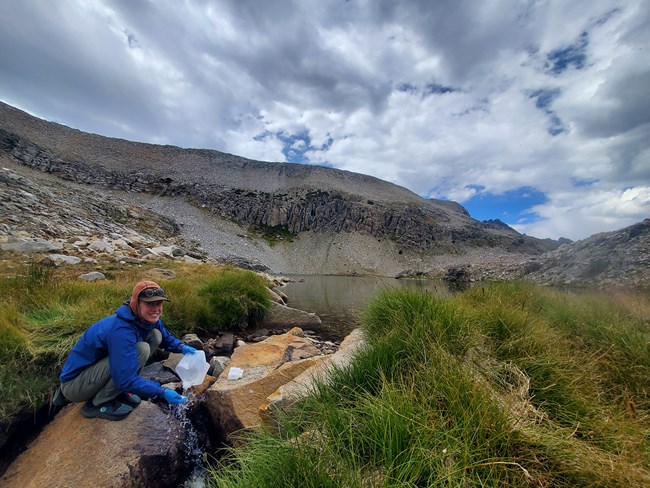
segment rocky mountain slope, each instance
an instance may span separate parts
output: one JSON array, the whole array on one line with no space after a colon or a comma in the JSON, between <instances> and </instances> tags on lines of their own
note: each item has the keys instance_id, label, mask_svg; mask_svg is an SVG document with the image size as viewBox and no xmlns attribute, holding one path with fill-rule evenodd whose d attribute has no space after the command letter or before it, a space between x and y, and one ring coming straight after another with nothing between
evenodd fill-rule
<instances>
[{"instance_id":1,"label":"rocky mountain slope","mask_svg":"<svg viewBox=\"0 0 650 488\"><path fill-rule=\"evenodd\" d=\"M558 286L593 286L626 285L632 287L650 287L650 218L643 221L616 231L596 234L586 239L562 246L531 262L527 269L526 277L541 283Z\"/></svg>"},{"instance_id":2,"label":"rocky mountain slope","mask_svg":"<svg viewBox=\"0 0 650 488\"><path fill-rule=\"evenodd\" d=\"M554 249L559 243L521 235L507 226L477 222L457 203L423 199L406 189L369 176L322 167L254 161L221 152L137 143L90 134L38 119L0 102L0 151L17 164L37 169L65 180L116 192L122 192L122 196L173 214L179 223L192 227L195 234L213 256L258 263L260 267L279 272L348 274L367 273L392 275L411 271L444 273L449 265L481 262L499 264ZM211 228L215 228L221 240L210 242Z\"/></svg>"},{"instance_id":3,"label":"rocky mountain slope","mask_svg":"<svg viewBox=\"0 0 650 488\"><path fill-rule=\"evenodd\" d=\"M604 281L615 282L642 282L643 266L647 266L647 246L640 244L635 252L625 252L627 244L619 239L618 261L614 262L610 248L595 239L558 247L562 242L537 239L520 234L500 221L477 222L458 203L424 199L404 188L369 176L324 167L254 161L216 151L137 143L86 133L36 118L0 102L0 157L4 165L31 182L33 191L47 180L69 196L62 212L49 210L53 218L43 218L32 227L38 232L64 233L65 228L80 220L125 222L114 209L92 218L86 213L116 201L137 214L157 215L149 232L166 238L175 233L178 239L200 246L210 257L245 267L281 273L330 274L377 274L391 276L422 275L437 278L470 279L526 277L542 282L556 284ZM2 232L7 235L25 232L26 224L43 211L24 205L3 213Z\"/></svg>"}]
</instances>

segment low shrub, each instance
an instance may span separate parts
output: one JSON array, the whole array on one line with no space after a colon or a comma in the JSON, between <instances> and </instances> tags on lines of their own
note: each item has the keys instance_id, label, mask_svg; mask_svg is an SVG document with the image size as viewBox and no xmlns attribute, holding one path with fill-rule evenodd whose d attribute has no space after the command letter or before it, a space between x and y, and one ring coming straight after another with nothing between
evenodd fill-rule
<instances>
[{"instance_id":1,"label":"low shrub","mask_svg":"<svg viewBox=\"0 0 650 488\"><path fill-rule=\"evenodd\" d=\"M250 271L229 267L221 268L216 277L212 279L199 290L198 295L206 300L210 314L214 319L213 323L203 325L207 332L213 332L235 328L244 329L249 326L253 326L261 321L265 316L270 307L270 299L268 293L266 281L258 275Z\"/></svg>"}]
</instances>

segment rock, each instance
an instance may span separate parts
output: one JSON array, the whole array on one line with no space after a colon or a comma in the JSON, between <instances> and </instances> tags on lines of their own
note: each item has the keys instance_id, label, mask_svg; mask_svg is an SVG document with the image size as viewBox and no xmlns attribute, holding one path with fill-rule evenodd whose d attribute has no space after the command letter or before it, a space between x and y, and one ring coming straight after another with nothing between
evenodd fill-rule
<instances>
[{"instance_id":1,"label":"rock","mask_svg":"<svg viewBox=\"0 0 650 488\"><path fill-rule=\"evenodd\" d=\"M292 404L297 400L313 392L315 383L319 381L325 381L333 368L342 368L350 364L354 356L365 344L364 334L361 329L354 329L343 341L337 351L333 354L321 357L322 359L295 378L280 387L267 397L260 407L260 413L265 420L272 418L276 411Z\"/></svg>"},{"instance_id":2,"label":"rock","mask_svg":"<svg viewBox=\"0 0 650 488\"><path fill-rule=\"evenodd\" d=\"M155 381L161 384L161 385L173 382L177 382L179 379L177 375L171 371L163 367L162 363L158 362L146 366L143 368L140 374L141 377Z\"/></svg>"},{"instance_id":3,"label":"rock","mask_svg":"<svg viewBox=\"0 0 650 488\"><path fill-rule=\"evenodd\" d=\"M234 335L231 333L221 333L217 338L207 341L207 347L211 355L230 354L234 349Z\"/></svg>"},{"instance_id":4,"label":"rock","mask_svg":"<svg viewBox=\"0 0 650 488\"><path fill-rule=\"evenodd\" d=\"M235 350L228 365L228 371L239 367L243 372L243 378L229 381L226 374L222 374L206 393L206 403L213 425L218 425L230 441L237 444L238 440L234 434L242 429L251 429L259 427L262 421L258 409L267 396L317 362L315 358L293 360L299 356L305 356L308 351L317 356L318 351L304 335L301 329L295 328L285 334L272 336L263 342L239 347ZM297 355L294 351L301 351Z\"/></svg>"},{"instance_id":5,"label":"rock","mask_svg":"<svg viewBox=\"0 0 650 488\"><path fill-rule=\"evenodd\" d=\"M81 262L81 258L75 256L71 256L59 254L50 254L40 260L40 264L47 266L73 265L79 264Z\"/></svg>"},{"instance_id":6,"label":"rock","mask_svg":"<svg viewBox=\"0 0 650 488\"><path fill-rule=\"evenodd\" d=\"M80 275L79 278L90 282L101 280L105 280L106 278L104 274L100 272L91 272Z\"/></svg>"},{"instance_id":7,"label":"rock","mask_svg":"<svg viewBox=\"0 0 650 488\"><path fill-rule=\"evenodd\" d=\"M271 289L266 289L268 290L269 298L274 302L283 305L286 303L280 295L273 290Z\"/></svg>"},{"instance_id":8,"label":"rock","mask_svg":"<svg viewBox=\"0 0 650 488\"><path fill-rule=\"evenodd\" d=\"M458 283L459 282L469 282L471 278L471 273L469 267L465 266L449 267L443 279L446 281Z\"/></svg>"},{"instance_id":9,"label":"rock","mask_svg":"<svg viewBox=\"0 0 650 488\"><path fill-rule=\"evenodd\" d=\"M159 406L145 401L124 419L118 422L112 422L99 419L85 419L80 412L82 404L74 404L64 408L31 445L9 467L0 480L0 485L6 488L82 487L168 487L177 486L177 480L183 468L183 442L185 434L178 421L163 412Z\"/></svg>"},{"instance_id":10,"label":"rock","mask_svg":"<svg viewBox=\"0 0 650 488\"><path fill-rule=\"evenodd\" d=\"M197 335L192 333L193 334L185 334L181 339L181 341L187 345L192 347L198 350L204 350L204 345Z\"/></svg>"},{"instance_id":11,"label":"rock","mask_svg":"<svg viewBox=\"0 0 650 488\"><path fill-rule=\"evenodd\" d=\"M10 241L0 244L0 250L17 252L22 253L41 253L57 251L61 250L64 247L62 243L53 242L40 239L27 241L23 240Z\"/></svg>"},{"instance_id":12,"label":"rock","mask_svg":"<svg viewBox=\"0 0 650 488\"><path fill-rule=\"evenodd\" d=\"M261 327L270 328L304 327L317 328L321 327L321 320L316 314L307 312L282 305L275 302L271 302L271 306L267 315L260 325Z\"/></svg>"},{"instance_id":13,"label":"rock","mask_svg":"<svg viewBox=\"0 0 650 488\"><path fill-rule=\"evenodd\" d=\"M215 383L217 379L215 376L208 374L207 373L201 385L195 385L191 387L185 392L182 394L187 396L189 405L188 406L191 411L195 410L201 404L203 400L202 398L206 391Z\"/></svg>"},{"instance_id":14,"label":"rock","mask_svg":"<svg viewBox=\"0 0 650 488\"><path fill-rule=\"evenodd\" d=\"M174 249L172 246L159 246L161 247L157 247L148 249L148 251L157 256L163 256L167 257L172 258L174 257L173 253Z\"/></svg>"},{"instance_id":15,"label":"rock","mask_svg":"<svg viewBox=\"0 0 650 488\"><path fill-rule=\"evenodd\" d=\"M563 245L557 249L541 256L535 261L529 261L520 267L521 273L526 278L540 283L557 286L569 285L576 286L595 286L606 287L613 285L623 285L631 287L650 287L650 218L617 231L600 233L583 240Z\"/></svg>"},{"instance_id":16,"label":"rock","mask_svg":"<svg viewBox=\"0 0 650 488\"><path fill-rule=\"evenodd\" d=\"M147 277L152 278L159 279L163 279L176 278L176 272L170 269L160 268L151 268L147 273Z\"/></svg>"},{"instance_id":17,"label":"rock","mask_svg":"<svg viewBox=\"0 0 650 488\"><path fill-rule=\"evenodd\" d=\"M144 262L135 247L171 247L174 258L183 259L185 242L182 237L177 235L178 228L168 219L152 211L138 212L135 207L102 192L69 183L49 175L38 176L31 172L24 175L2 166L0 175L0 250L22 253L58 253L62 256L48 256L47 265L75 264L79 258L85 263L112 262L139 265ZM197 242L190 245L197 256L204 252ZM140 233L145 228L151 228L156 235L152 237ZM0 157L6 156L0 150Z\"/></svg>"},{"instance_id":18,"label":"rock","mask_svg":"<svg viewBox=\"0 0 650 488\"><path fill-rule=\"evenodd\" d=\"M214 356L209 360L210 368L207 373L215 377L219 377L223 372L230 361L230 358L225 356Z\"/></svg>"},{"instance_id":19,"label":"rock","mask_svg":"<svg viewBox=\"0 0 650 488\"><path fill-rule=\"evenodd\" d=\"M228 257L223 260L224 264L229 264L239 268L253 271L258 272L265 272L270 271L269 267L261 263L255 259L248 259L241 257L236 257Z\"/></svg>"},{"instance_id":20,"label":"rock","mask_svg":"<svg viewBox=\"0 0 650 488\"><path fill-rule=\"evenodd\" d=\"M111 243L107 241L102 239L102 240L93 241L88 245L88 249L92 251L100 252L113 253L114 249Z\"/></svg>"},{"instance_id":21,"label":"rock","mask_svg":"<svg viewBox=\"0 0 650 488\"><path fill-rule=\"evenodd\" d=\"M161 362L162 366L167 369L171 371L175 372L178 364L183 357L183 354L179 353L170 353L167 359Z\"/></svg>"},{"instance_id":22,"label":"rock","mask_svg":"<svg viewBox=\"0 0 650 488\"><path fill-rule=\"evenodd\" d=\"M182 257L182 261L189 264L201 264L203 261L200 259L195 258L188 255L186 255Z\"/></svg>"},{"instance_id":23,"label":"rock","mask_svg":"<svg viewBox=\"0 0 650 488\"><path fill-rule=\"evenodd\" d=\"M115 257L116 261L123 263L136 264L141 264L145 261L142 259L129 256L117 256Z\"/></svg>"},{"instance_id":24,"label":"rock","mask_svg":"<svg viewBox=\"0 0 650 488\"><path fill-rule=\"evenodd\" d=\"M264 340L264 339L268 338L269 334L269 330L267 329L257 329L247 336L246 337L246 341L251 342L260 342L260 339Z\"/></svg>"},{"instance_id":25,"label":"rock","mask_svg":"<svg viewBox=\"0 0 650 488\"><path fill-rule=\"evenodd\" d=\"M288 296L283 292L279 290L274 290L277 295L281 298L284 304L287 304L288 302Z\"/></svg>"}]
</instances>

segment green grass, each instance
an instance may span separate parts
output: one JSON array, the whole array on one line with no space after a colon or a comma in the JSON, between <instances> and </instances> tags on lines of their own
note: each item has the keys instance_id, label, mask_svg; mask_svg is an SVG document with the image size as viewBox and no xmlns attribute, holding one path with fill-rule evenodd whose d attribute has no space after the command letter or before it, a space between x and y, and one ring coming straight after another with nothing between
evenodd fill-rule
<instances>
[{"instance_id":1,"label":"green grass","mask_svg":"<svg viewBox=\"0 0 650 488\"><path fill-rule=\"evenodd\" d=\"M231 449L225 459L213 468L210 484L217 487L326 486L366 487L491 486L648 486L650 482L650 303L647 296L609 296L565 293L522 283L503 283L475 287L464 293L443 299L419 292L392 289L375 297L363 318L369 344L348 368L337 372L328 383L319 385L317 393L284 413L277 425L249 436L246 446Z\"/></svg>"},{"instance_id":2,"label":"green grass","mask_svg":"<svg viewBox=\"0 0 650 488\"><path fill-rule=\"evenodd\" d=\"M188 332L214 331L224 314L233 311L220 309L220 305L210 298L210 291L215 283L225 282L234 286L228 290L228 296L242 303L261 303L260 295L266 294L266 281L251 272L228 267L219 268L209 265L188 265L162 260L151 264L149 269L157 267L171 268L176 274L176 278L160 278L146 269L114 266L104 270L109 279L104 281L86 282L77 277L85 271L79 267L47 268L33 263L14 267L11 274L4 268L0 283L0 399L0 427L8 424L21 413L32 412L47 403L57 384L61 368L70 350L84 331L96 321L115 312L130 296L133 285L141 279L153 279L165 289L172 302L165 304L162 320L166 326L177 338ZM267 309L256 308L241 319L245 322L251 314L259 320ZM238 282L248 283L246 287L235 287ZM251 297L237 295L250 293Z\"/></svg>"},{"instance_id":3,"label":"green grass","mask_svg":"<svg viewBox=\"0 0 650 488\"><path fill-rule=\"evenodd\" d=\"M282 225L270 226L262 224L251 227L252 231L257 233L271 246L273 246L279 242L283 241L292 242L296 238L297 234L290 232L286 225Z\"/></svg>"},{"instance_id":4,"label":"green grass","mask_svg":"<svg viewBox=\"0 0 650 488\"><path fill-rule=\"evenodd\" d=\"M252 272L230 267L224 267L218 275L203 286L198 293L199 297L204 298L214 318L212 322L203 326L207 332L212 333L222 330L243 329L249 326L253 326L263 319L270 307L270 301L264 278Z\"/></svg>"}]
</instances>

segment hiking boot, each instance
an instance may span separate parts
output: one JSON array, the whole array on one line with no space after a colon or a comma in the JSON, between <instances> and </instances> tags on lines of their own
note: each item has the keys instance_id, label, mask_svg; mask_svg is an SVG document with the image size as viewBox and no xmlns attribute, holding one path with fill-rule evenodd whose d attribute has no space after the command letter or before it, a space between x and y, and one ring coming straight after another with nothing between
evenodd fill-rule
<instances>
[{"instance_id":1,"label":"hiking boot","mask_svg":"<svg viewBox=\"0 0 650 488\"><path fill-rule=\"evenodd\" d=\"M116 400L109 401L96 406L95 406L90 399L81 410L82 415L87 418L93 418L97 417L108 420L121 420L131 413L132 409L133 408Z\"/></svg>"},{"instance_id":2,"label":"hiking boot","mask_svg":"<svg viewBox=\"0 0 650 488\"><path fill-rule=\"evenodd\" d=\"M53 396L52 403L55 407L62 407L66 405L71 403L63 394L60 386L58 386Z\"/></svg>"},{"instance_id":3,"label":"hiking boot","mask_svg":"<svg viewBox=\"0 0 650 488\"><path fill-rule=\"evenodd\" d=\"M123 392L115 399L133 408L137 407L141 403L141 399L138 395L131 393L127 392Z\"/></svg>"}]
</instances>

